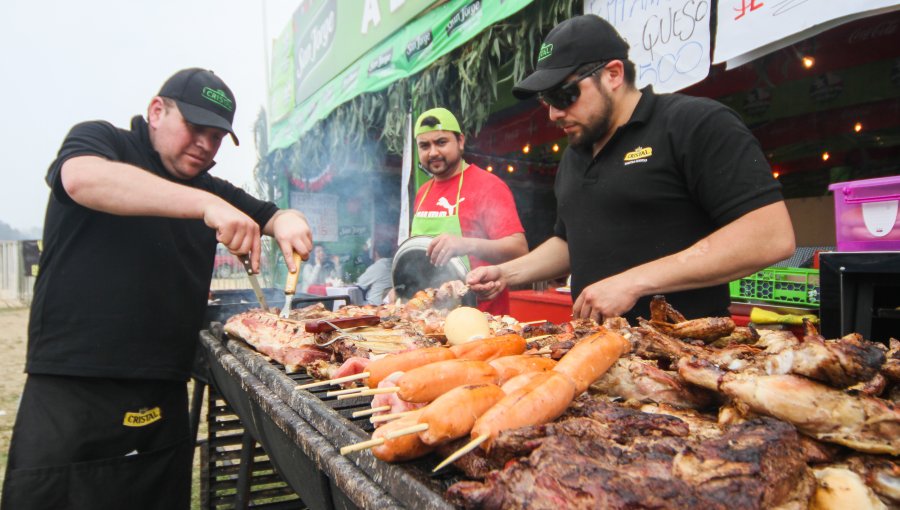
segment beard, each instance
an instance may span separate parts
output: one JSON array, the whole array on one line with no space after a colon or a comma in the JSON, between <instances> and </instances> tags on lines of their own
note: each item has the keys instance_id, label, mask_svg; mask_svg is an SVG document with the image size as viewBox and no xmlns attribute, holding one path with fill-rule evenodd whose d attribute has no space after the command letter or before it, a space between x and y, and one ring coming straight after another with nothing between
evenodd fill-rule
<instances>
[{"instance_id":1,"label":"beard","mask_svg":"<svg viewBox=\"0 0 900 510\"><path fill-rule=\"evenodd\" d=\"M608 132L612 123L612 118L613 102L611 96L604 91L601 87L598 87L602 107L597 115L590 117L586 123L581 125L581 131L567 134L569 144L576 147L590 147L596 142L604 137Z\"/></svg>"},{"instance_id":2,"label":"beard","mask_svg":"<svg viewBox=\"0 0 900 510\"><path fill-rule=\"evenodd\" d=\"M459 165L461 158L449 159L445 157L441 157L439 158L435 158L429 161L425 166L428 171L433 175L439 177L448 176L452 174Z\"/></svg>"}]
</instances>

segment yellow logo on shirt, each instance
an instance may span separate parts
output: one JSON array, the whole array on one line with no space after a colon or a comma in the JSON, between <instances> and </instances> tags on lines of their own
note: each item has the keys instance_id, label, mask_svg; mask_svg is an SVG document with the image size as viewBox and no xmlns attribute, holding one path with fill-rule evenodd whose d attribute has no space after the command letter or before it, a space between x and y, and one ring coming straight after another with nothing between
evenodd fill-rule
<instances>
[{"instance_id":1,"label":"yellow logo on shirt","mask_svg":"<svg viewBox=\"0 0 900 510\"><path fill-rule=\"evenodd\" d=\"M148 410L143 409L138 412L126 412L124 418L123 425L129 427L142 427L153 423L162 419L160 407L156 407Z\"/></svg>"},{"instance_id":2,"label":"yellow logo on shirt","mask_svg":"<svg viewBox=\"0 0 900 510\"><path fill-rule=\"evenodd\" d=\"M625 165L630 165L635 163L646 162L648 158L652 156L653 151L652 147L639 147L632 151L625 154L624 159Z\"/></svg>"}]
</instances>

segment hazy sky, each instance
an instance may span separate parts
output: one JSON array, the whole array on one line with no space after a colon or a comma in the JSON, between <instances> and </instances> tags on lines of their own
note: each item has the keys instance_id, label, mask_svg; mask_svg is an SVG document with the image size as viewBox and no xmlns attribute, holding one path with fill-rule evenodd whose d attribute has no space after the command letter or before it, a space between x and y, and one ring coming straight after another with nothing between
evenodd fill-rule
<instances>
[{"instance_id":1,"label":"hazy sky","mask_svg":"<svg viewBox=\"0 0 900 510\"><path fill-rule=\"evenodd\" d=\"M238 105L234 125L242 146L235 148L228 138L222 144L213 173L239 186L251 181L256 157L252 127L260 109L265 103L265 52L271 50L271 42L286 25L300 0L220 0L213 2L194 0L6 0L0 4L0 95L3 117L0 132L0 220L21 230L42 225L49 191L43 179L69 127L83 120L102 119L127 129L131 116L146 113L146 107L163 82L177 70L188 67L210 68L223 78L235 94Z\"/></svg>"}]
</instances>

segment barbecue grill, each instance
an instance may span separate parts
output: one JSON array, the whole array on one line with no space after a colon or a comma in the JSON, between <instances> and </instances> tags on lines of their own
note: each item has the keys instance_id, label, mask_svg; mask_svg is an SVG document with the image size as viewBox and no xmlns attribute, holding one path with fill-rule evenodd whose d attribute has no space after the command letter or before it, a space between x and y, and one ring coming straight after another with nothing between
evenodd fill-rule
<instances>
[{"instance_id":1,"label":"barbecue grill","mask_svg":"<svg viewBox=\"0 0 900 510\"><path fill-rule=\"evenodd\" d=\"M351 413L369 408L372 396L338 400L324 395L332 388L322 387L308 391L294 389L297 385L312 381L306 373L287 373L285 367L260 355L241 340L232 338L225 334L220 323L214 322L209 329L200 332L200 349L207 360L209 381L240 419L246 433L263 447L276 471L310 509L394 508L449 509L453 508L443 497L446 488L459 479L450 473L431 477L430 472L438 459L433 457L398 465L388 464L378 460L368 451L341 456L338 450L342 446L369 439L373 429L368 416L353 418ZM252 460L253 441L244 439L242 463Z\"/></svg>"}]
</instances>

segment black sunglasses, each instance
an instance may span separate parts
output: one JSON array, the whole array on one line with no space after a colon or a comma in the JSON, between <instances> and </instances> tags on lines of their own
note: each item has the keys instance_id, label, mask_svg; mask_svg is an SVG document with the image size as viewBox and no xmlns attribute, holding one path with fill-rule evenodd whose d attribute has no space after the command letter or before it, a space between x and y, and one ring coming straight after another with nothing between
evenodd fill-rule
<instances>
[{"instance_id":1,"label":"black sunglasses","mask_svg":"<svg viewBox=\"0 0 900 510\"><path fill-rule=\"evenodd\" d=\"M539 93L538 98L545 106L551 106L559 110L563 110L569 107L577 101L580 96L580 90L578 83L582 80L594 74L606 66L611 61L606 61L600 63L596 66L576 76L574 80L567 82L562 85L546 91Z\"/></svg>"}]
</instances>

